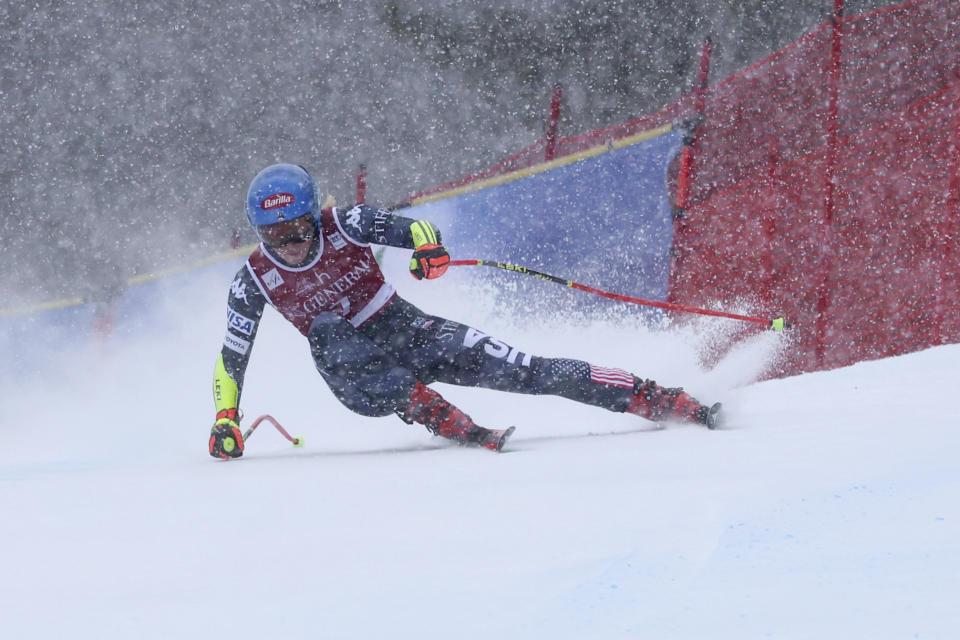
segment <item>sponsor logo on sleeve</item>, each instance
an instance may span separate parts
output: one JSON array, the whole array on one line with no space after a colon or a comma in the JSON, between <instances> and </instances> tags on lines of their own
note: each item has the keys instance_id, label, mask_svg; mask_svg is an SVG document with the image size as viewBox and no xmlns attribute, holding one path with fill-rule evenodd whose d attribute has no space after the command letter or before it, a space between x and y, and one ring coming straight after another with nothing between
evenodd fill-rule
<instances>
[{"instance_id":1,"label":"sponsor logo on sleeve","mask_svg":"<svg viewBox=\"0 0 960 640\"><path fill-rule=\"evenodd\" d=\"M249 304L246 292L246 285L242 281L240 277L238 276L231 285L231 293L233 297L239 300L243 300L244 303Z\"/></svg>"},{"instance_id":2,"label":"sponsor logo on sleeve","mask_svg":"<svg viewBox=\"0 0 960 640\"><path fill-rule=\"evenodd\" d=\"M242 355L246 355L250 347L250 342L235 336L228 331L225 336L224 341L224 346Z\"/></svg>"},{"instance_id":3,"label":"sponsor logo on sleeve","mask_svg":"<svg viewBox=\"0 0 960 640\"><path fill-rule=\"evenodd\" d=\"M251 335L254 327L254 321L238 313L232 309L228 307L228 323L229 327L247 335Z\"/></svg>"},{"instance_id":4,"label":"sponsor logo on sleeve","mask_svg":"<svg viewBox=\"0 0 960 640\"><path fill-rule=\"evenodd\" d=\"M275 267L263 275L263 281L267 288L272 291L283 284L284 280L277 269Z\"/></svg>"},{"instance_id":5,"label":"sponsor logo on sleeve","mask_svg":"<svg viewBox=\"0 0 960 640\"><path fill-rule=\"evenodd\" d=\"M356 228L358 232L362 232L362 228L360 222L361 211L361 207L357 206L347 212L347 224Z\"/></svg>"},{"instance_id":6,"label":"sponsor logo on sleeve","mask_svg":"<svg viewBox=\"0 0 960 640\"><path fill-rule=\"evenodd\" d=\"M390 211L383 209L378 209L374 217L374 234L378 244L386 244L387 238L387 222L391 220L393 215Z\"/></svg>"},{"instance_id":7,"label":"sponsor logo on sleeve","mask_svg":"<svg viewBox=\"0 0 960 640\"><path fill-rule=\"evenodd\" d=\"M328 239L334 248L338 250L342 249L346 246L347 242L339 232L334 233L334 234L327 236Z\"/></svg>"}]
</instances>

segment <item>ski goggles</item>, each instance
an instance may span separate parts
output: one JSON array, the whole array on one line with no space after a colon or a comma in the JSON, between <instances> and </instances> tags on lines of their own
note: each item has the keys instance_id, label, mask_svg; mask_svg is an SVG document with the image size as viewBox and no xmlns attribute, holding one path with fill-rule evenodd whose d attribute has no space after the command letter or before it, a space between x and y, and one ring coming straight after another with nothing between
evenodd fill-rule
<instances>
[{"instance_id":1,"label":"ski goggles","mask_svg":"<svg viewBox=\"0 0 960 640\"><path fill-rule=\"evenodd\" d=\"M291 244L312 240L317 234L316 222L311 212L285 222L258 226L258 232L261 240L265 246L275 249Z\"/></svg>"}]
</instances>

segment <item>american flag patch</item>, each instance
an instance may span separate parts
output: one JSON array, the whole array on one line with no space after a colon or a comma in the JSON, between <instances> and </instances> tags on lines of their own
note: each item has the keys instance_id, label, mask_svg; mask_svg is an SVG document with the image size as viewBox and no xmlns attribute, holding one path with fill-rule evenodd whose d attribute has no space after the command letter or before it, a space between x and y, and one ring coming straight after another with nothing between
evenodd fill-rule
<instances>
[{"instance_id":1,"label":"american flag patch","mask_svg":"<svg viewBox=\"0 0 960 640\"><path fill-rule=\"evenodd\" d=\"M624 370L613 368L599 367L590 364L590 377L593 382L617 387L633 389L634 384L634 376L630 373Z\"/></svg>"}]
</instances>

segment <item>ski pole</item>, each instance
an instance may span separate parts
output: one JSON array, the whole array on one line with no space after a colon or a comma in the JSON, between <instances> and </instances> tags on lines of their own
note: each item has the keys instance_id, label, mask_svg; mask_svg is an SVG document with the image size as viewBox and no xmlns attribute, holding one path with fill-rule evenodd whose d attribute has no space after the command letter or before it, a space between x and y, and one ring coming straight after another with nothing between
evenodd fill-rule
<instances>
[{"instance_id":1,"label":"ski pole","mask_svg":"<svg viewBox=\"0 0 960 640\"><path fill-rule=\"evenodd\" d=\"M776 331L791 327L782 317L770 319L759 317L736 314L657 301L648 300L609 292L517 265L490 260L475 259L473 260L452 260L449 264L453 266L487 266L531 276L618 301L671 310L727 318L761 324Z\"/></svg>"},{"instance_id":2,"label":"ski pole","mask_svg":"<svg viewBox=\"0 0 960 640\"><path fill-rule=\"evenodd\" d=\"M304 440L302 436L292 437L269 413L256 418L243 435L244 444L259 425L265 420L273 424L277 431L293 444L294 447L304 447Z\"/></svg>"}]
</instances>

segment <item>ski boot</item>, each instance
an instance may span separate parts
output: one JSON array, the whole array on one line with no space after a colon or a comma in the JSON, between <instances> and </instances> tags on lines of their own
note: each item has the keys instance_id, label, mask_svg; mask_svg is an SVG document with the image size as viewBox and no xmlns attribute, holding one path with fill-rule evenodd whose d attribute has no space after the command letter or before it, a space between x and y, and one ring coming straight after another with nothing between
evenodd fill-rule
<instances>
[{"instance_id":1,"label":"ski boot","mask_svg":"<svg viewBox=\"0 0 960 640\"><path fill-rule=\"evenodd\" d=\"M399 416L410 425L415 422L423 425L432 433L468 446L479 446L497 452L501 451L506 441L516 428L512 426L505 430L488 429L475 424L470 417L444 399L440 394L418 381L409 399L409 405Z\"/></svg>"},{"instance_id":2,"label":"ski boot","mask_svg":"<svg viewBox=\"0 0 960 640\"><path fill-rule=\"evenodd\" d=\"M635 378L633 395L625 412L634 414L653 421L668 421L672 420L700 424L714 430L721 425L721 403L716 403L709 407L700 403L681 388L665 388L658 385L652 380L642 380Z\"/></svg>"}]
</instances>

